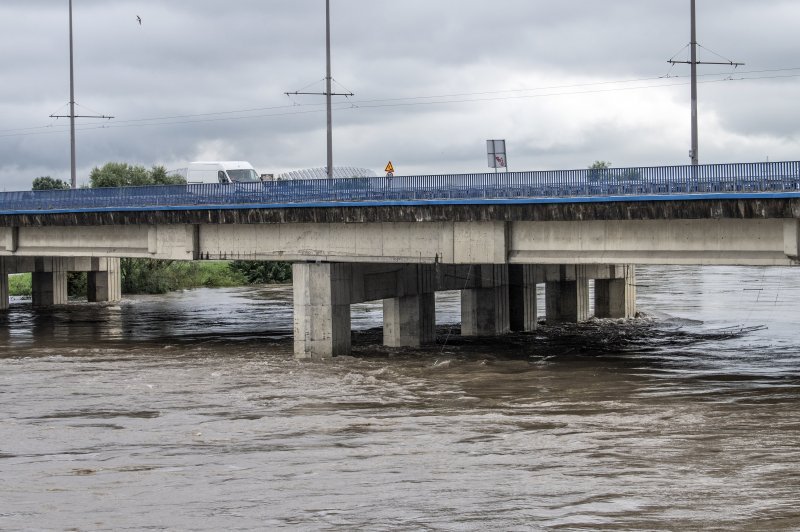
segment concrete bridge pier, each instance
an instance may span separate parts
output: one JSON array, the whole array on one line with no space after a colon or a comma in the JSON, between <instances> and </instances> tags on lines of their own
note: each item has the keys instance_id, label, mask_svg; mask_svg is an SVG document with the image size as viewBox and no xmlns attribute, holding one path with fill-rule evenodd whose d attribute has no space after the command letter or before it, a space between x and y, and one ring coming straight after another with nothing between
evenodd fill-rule
<instances>
[{"instance_id":1,"label":"concrete bridge pier","mask_svg":"<svg viewBox=\"0 0 800 532\"><path fill-rule=\"evenodd\" d=\"M67 304L67 281L67 259L55 257L37 257L34 262L34 270L32 274L32 303L34 307L46 307Z\"/></svg>"},{"instance_id":2,"label":"concrete bridge pier","mask_svg":"<svg viewBox=\"0 0 800 532\"><path fill-rule=\"evenodd\" d=\"M384 339L384 345L391 347L416 347L435 342L435 292L387 299L383 299Z\"/></svg>"},{"instance_id":3,"label":"concrete bridge pier","mask_svg":"<svg viewBox=\"0 0 800 532\"><path fill-rule=\"evenodd\" d=\"M586 265L563 265L554 267L558 268L556 280L552 280L552 271L546 273L547 280L545 297L546 307L546 319L548 324L565 323L579 323L588 320L590 316L589 279Z\"/></svg>"},{"instance_id":4,"label":"concrete bridge pier","mask_svg":"<svg viewBox=\"0 0 800 532\"><path fill-rule=\"evenodd\" d=\"M546 314L548 323L578 323L588 320L590 316L589 279L593 279L595 291L594 297L595 309L595 316L599 318L631 318L636 316L635 264L626 265L577 265L543 266L537 271L546 283Z\"/></svg>"},{"instance_id":5,"label":"concrete bridge pier","mask_svg":"<svg viewBox=\"0 0 800 532\"><path fill-rule=\"evenodd\" d=\"M433 265L401 264L294 263L293 269L294 333L294 353L297 358L310 359L349 355L351 351L351 325L350 304L383 300L383 317L384 345L391 347L415 347L435 341L435 306L436 272Z\"/></svg>"},{"instance_id":6,"label":"concrete bridge pier","mask_svg":"<svg viewBox=\"0 0 800 532\"><path fill-rule=\"evenodd\" d=\"M33 306L41 308L68 303L67 276L68 272L88 272L87 300L91 302L101 302L118 301L122 299L120 258L93 257L0 257L0 310L8 309L9 303L8 274L31 272Z\"/></svg>"},{"instance_id":7,"label":"concrete bridge pier","mask_svg":"<svg viewBox=\"0 0 800 532\"><path fill-rule=\"evenodd\" d=\"M516 332L530 332L537 329L537 295L538 267L534 265L522 265L514 264L508 266L509 285L509 310L510 330Z\"/></svg>"},{"instance_id":8,"label":"concrete bridge pier","mask_svg":"<svg viewBox=\"0 0 800 532\"><path fill-rule=\"evenodd\" d=\"M611 271L608 279L595 279L595 316L599 318L632 318L636 316L636 286L635 265L618 265L609 267Z\"/></svg>"},{"instance_id":9,"label":"concrete bridge pier","mask_svg":"<svg viewBox=\"0 0 800 532\"><path fill-rule=\"evenodd\" d=\"M91 258L91 269L88 273L87 286L87 298L89 302L108 302L119 301L122 299L121 286L121 271L119 258Z\"/></svg>"},{"instance_id":10,"label":"concrete bridge pier","mask_svg":"<svg viewBox=\"0 0 800 532\"><path fill-rule=\"evenodd\" d=\"M301 359L326 358L349 355L351 351L351 320L350 313L352 274L350 265L335 263L294 263L293 268L293 297L294 307L293 328L295 357Z\"/></svg>"},{"instance_id":11,"label":"concrete bridge pier","mask_svg":"<svg viewBox=\"0 0 800 532\"><path fill-rule=\"evenodd\" d=\"M509 307L509 278L507 265L473 265L470 272L474 277L474 287L461 290L461 336L492 336L506 334L510 330Z\"/></svg>"},{"instance_id":12,"label":"concrete bridge pier","mask_svg":"<svg viewBox=\"0 0 800 532\"><path fill-rule=\"evenodd\" d=\"M6 259L0 257L0 311L9 309L9 281L8 270L6 262Z\"/></svg>"}]
</instances>

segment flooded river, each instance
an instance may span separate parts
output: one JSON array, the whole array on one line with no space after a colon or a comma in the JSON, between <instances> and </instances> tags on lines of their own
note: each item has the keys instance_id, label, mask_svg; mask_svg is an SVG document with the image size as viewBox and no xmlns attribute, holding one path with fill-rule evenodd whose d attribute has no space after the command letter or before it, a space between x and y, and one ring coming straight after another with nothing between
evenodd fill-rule
<instances>
[{"instance_id":1,"label":"flooded river","mask_svg":"<svg viewBox=\"0 0 800 532\"><path fill-rule=\"evenodd\" d=\"M108 307L76 303L61 309L34 312L27 301L13 301L10 312L0 315L0 529L5 530L560 530L797 530L800 523L800 268L639 268L639 307L648 317L626 325L603 322L494 339L466 340L458 336L458 295L445 293L437 299L438 344L415 351L382 348L380 304L353 306L354 356L323 362L296 362L292 357L291 288L281 287L194 290L162 296L136 297Z\"/></svg>"}]
</instances>

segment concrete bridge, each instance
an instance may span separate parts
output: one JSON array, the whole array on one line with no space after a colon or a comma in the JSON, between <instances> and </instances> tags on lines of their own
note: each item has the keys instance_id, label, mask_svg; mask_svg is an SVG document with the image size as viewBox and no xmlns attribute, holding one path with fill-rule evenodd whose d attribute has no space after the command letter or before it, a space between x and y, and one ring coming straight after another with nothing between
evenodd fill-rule
<instances>
[{"instance_id":1,"label":"concrete bridge","mask_svg":"<svg viewBox=\"0 0 800 532\"><path fill-rule=\"evenodd\" d=\"M66 303L66 272L89 271L89 300L112 300L120 298L119 257L183 260L237 259L293 261L295 355L302 358L343 355L350 352L350 304L366 301L384 300L384 342L390 346L417 346L434 340L434 293L441 290L462 291L462 335L499 335L511 330L536 329L536 284L545 283L547 321L581 321L589 318L589 281L594 281L596 316L625 318L635 314L635 264L795 265L800 259L800 162L487 174L272 182L237 185L197 185L0 193L0 308L8 308L8 273L33 271L33 303L39 306Z\"/></svg>"}]
</instances>

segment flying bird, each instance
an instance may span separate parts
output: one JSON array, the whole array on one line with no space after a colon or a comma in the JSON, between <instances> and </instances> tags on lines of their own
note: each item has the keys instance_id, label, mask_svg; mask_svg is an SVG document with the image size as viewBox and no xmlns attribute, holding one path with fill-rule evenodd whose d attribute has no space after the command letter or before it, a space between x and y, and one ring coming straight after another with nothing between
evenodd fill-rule
<instances>
[{"instance_id":1,"label":"flying bird","mask_svg":"<svg viewBox=\"0 0 800 532\"><path fill-rule=\"evenodd\" d=\"M142 21L141 17L137 15L136 17L139 24L141 27Z\"/></svg>"}]
</instances>

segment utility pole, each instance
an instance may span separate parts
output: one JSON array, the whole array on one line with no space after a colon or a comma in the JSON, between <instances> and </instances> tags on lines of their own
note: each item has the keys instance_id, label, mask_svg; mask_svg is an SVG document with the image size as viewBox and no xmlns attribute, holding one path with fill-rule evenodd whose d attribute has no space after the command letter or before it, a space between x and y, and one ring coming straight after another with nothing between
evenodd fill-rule
<instances>
[{"instance_id":1,"label":"utility pole","mask_svg":"<svg viewBox=\"0 0 800 532\"><path fill-rule=\"evenodd\" d=\"M97 118L110 119L114 116L99 115L101 116L90 116L86 115L76 116L75 111L74 82L73 40L72 4L72 0L69 0L69 56L70 78L70 100L69 104L70 112L68 116L70 119L70 135L71 157L71 189L77 188L76 167L76 152L75 129L75 118ZM68 118L64 115L50 115L51 118Z\"/></svg>"},{"instance_id":2,"label":"utility pole","mask_svg":"<svg viewBox=\"0 0 800 532\"><path fill-rule=\"evenodd\" d=\"M723 62L702 62L697 59L696 12L696 0L690 0L691 20L691 42L690 40L691 56L690 61L676 61L671 59L668 62L672 64L691 64L691 151L690 153L692 165L699 165L698 117L697 69L699 64L716 65L729 65L735 68L745 64L731 61Z\"/></svg>"},{"instance_id":3,"label":"utility pole","mask_svg":"<svg viewBox=\"0 0 800 532\"><path fill-rule=\"evenodd\" d=\"M326 0L326 90L324 93L302 92L297 91L293 92L286 92L286 96L293 95L322 95L326 96L327 117L327 172L328 178L333 178L333 158L332 151L333 147L332 134L332 96L343 96L347 97L355 95L351 92L345 93L332 93L331 59L330 32L330 0Z\"/></svg>"},{"instance_id":4,"label":"utility pole","mask_svg":"<svg viewBox=\"0 0 800 532\"><path fill-rule=\"evenodd\" d=\"M332 86L331 63L330 36L330 0L326 0L326 97L327 119L327 170L329 179L333 177L332 139Z\"/></svg>"},{"instance_id":5,"label":"utility pole","mask_svg":"<svg viewBox=\"0 0 800 532\"><path fill-rule=\"evenodd\" d=\"M76 155L75 132L75 117L74 78L73 45L72 0L69 0L69 27L70 79L70 128L71 150L71 188L77 188L76 169Z\"/></svg>"}]
</instances>

